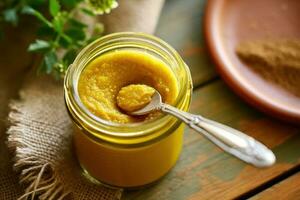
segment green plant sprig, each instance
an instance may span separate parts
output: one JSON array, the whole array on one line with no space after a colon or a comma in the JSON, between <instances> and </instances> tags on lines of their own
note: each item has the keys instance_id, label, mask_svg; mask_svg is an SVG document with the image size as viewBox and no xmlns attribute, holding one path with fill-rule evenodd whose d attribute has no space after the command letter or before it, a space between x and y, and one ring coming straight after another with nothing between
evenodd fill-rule
<instances>
[{"instance_id":1,"label":"green plant sprig","mask_svg":"<svg viewBox=\"0 0 300 200\"><path fill-rule=\"evenodd\" d=\"M28 46L28 51L40 54L41 56L41 62L38 68L38 73L42 73L51 74L58 79L63 76L68 67L73 61L79 50L97 37L100 37L103 33L103 25L100 23L95 24L93 32L91 35L87 34L87 30L88 24L79 20L75 16L76 12L81 12L86 15L94 16L100 13L108 13L111 9L115 8L117 4L116 0L88 0L84 2L81 0L47 0L23 0L19 1L7 0L6 5L2 11L2 15L0 15L0 21L8 22L15 26L17 26L19 22L19 15L25 14L34 16L39 22L40 26L37 32L37 37L35 41ZM48 12L42 12L44 6L47 2ZM80 6L81 3L85 3L86 6ZM4 6L0 4L0 9Z\"/></svg>"}]
</instances>

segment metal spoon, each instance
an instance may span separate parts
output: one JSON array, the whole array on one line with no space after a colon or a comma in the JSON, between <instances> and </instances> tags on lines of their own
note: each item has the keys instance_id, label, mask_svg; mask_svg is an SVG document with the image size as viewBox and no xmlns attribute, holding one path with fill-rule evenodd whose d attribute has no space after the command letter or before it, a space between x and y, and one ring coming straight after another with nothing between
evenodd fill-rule
<instances>
[{"instance_id":1,"label":"metal spoon","mask_svg":"<svg viewBox=\"0 0 300 200\"><path fill-rule=\"evenodd\" d=\"M152 97L151 102L141 109L130 113L132 115L144 115L151 112L155 110L159 110L166 113L173 115L187 124L193 129L202 134L211 141L225 151L235 156L240 159L257 167L265 167L270 166L274 164L276 159L272 151L264 145L253 138L239 131L227 126L211 120L205 118L199 115L196 115L181 111L174 107L169 105L162 102L162 98L157 90Z\"/></svg>"}]
</instances>

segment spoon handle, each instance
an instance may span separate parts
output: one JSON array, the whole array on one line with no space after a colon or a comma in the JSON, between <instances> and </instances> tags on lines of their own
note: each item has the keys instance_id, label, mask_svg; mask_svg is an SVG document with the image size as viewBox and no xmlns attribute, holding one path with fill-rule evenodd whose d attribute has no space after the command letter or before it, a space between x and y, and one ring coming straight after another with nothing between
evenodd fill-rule
<instances>
[{"instance_id":1,"label":"spoon handle","mask_svg":"<svg viewBox=\"0 0 300 200\"><path fill-rule=\"evenodd\" d=\"M214 121L205 118L199 115L196 115L181 111L176 108L166 104L162 104L160 110L166 113L168 113L180 119L190 126L193 129L202 134L211 141L225 151L248 163L252 164L257 167L265 167L270 166L274 164L276 159L272 151L264 145L253 138L237 130L230 127Z\"/></svg>"}]
</instances>

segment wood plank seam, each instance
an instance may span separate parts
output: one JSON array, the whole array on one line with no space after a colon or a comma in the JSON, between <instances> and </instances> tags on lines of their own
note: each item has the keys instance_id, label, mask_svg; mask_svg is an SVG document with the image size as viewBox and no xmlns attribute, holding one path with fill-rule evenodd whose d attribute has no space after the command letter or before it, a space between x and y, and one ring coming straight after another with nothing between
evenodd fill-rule
<instances>
[{"instance_id":1,"label":"wood plank seam","mask_svg":"<svg viewBox=\"0 0 300 200\"><path fill-rule=\"evenodd\" d=\"M255 196L256 195L263 191L268 189L277 184L300 172L300 165L297 165L291 169L285 172L284 172L276 177L251 190L243 194L236 198L237 200L244 199L248 199Z\"/></svg>"}]
</instances>

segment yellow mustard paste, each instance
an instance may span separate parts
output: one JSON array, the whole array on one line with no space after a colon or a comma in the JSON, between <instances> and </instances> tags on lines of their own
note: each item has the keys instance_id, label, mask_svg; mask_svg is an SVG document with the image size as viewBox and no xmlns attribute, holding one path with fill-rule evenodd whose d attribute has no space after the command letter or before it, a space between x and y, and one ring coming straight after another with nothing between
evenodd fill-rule
<instances>
[{"instance_id":1,"label":"yellow mustard paste","mask_svg":"<svg viewBox=\"0 0 300 200\"><path fill-rule=\"evenodd\" d=\"M117 95L122 87L132 84L142 84L150 86L156 89L161 95L165 103L173 104L178 94L178 88L174 74L166 64L161 60L147 53L138 51L128 50L121 50L104 54L91 61L86 67L81 74L78 83L78 90L80 98L84 105L95 115L109 121L121 123L131 123L140 121L145 119L138 117L133 117L123 112L117 105ZM146 119L152 119L158 115L155 113L147 117ZM127 101L129 107L135 104L134 99L131 101ZM142 90L138 90L138 92L142 92ZM133 91L127 91L128 93Z\"/></svg>"},{"instance_id":2,"label":"yellow mustard paste","mask_svg":"<svg viewBox=\"0 0 300 200\"><path fill-rule=\"evenodd\" d=\"M132 84L122 88L119 92L117 98L117 105L123 110L127 112L132 112L140 109L146 106L151 101L152 97L155 92L155 89L149 86L141 84Z\"/></svg>"}]
</instances>

